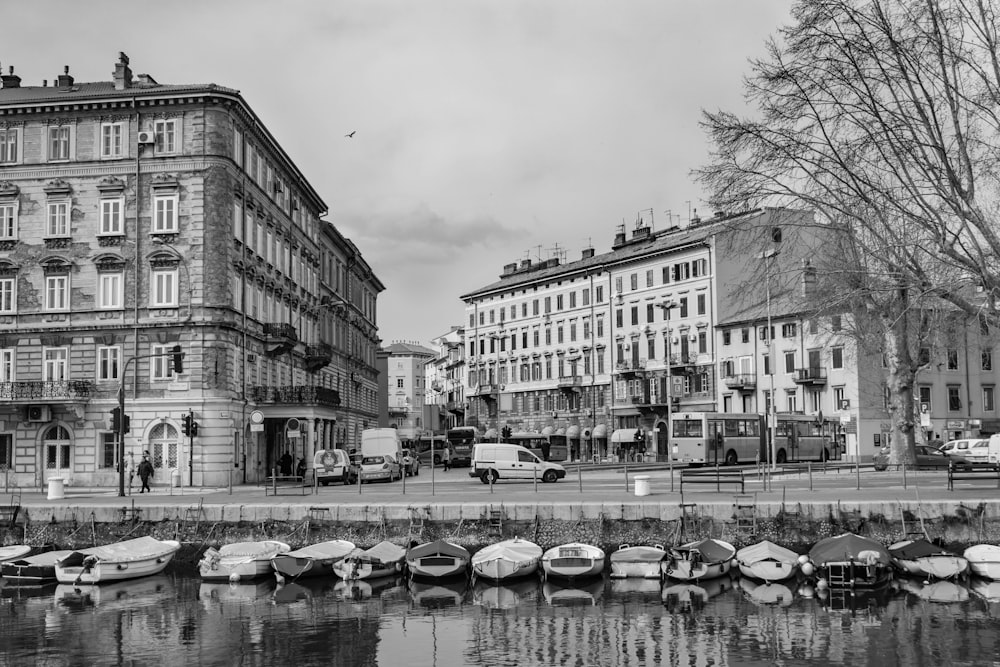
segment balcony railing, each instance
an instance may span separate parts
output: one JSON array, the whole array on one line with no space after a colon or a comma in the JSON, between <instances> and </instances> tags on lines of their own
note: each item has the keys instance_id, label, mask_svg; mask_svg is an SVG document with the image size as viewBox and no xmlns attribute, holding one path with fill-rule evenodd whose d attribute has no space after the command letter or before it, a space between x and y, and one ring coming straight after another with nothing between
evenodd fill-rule
<instances>
[{"instance_id":1,"label":"balcony railing","mask_svg":"<svg viewBox=\"0 0 1000 667\"><path fill-rule=\"evenodd\" d=\"M276 356L284 353L290 350L298 340L296 328L289 323L263 323L263 331L266 342L266 346L265 351L268 356Z\"/></svg>"},{"instance_id":2,"label":"balcony railing","mask_svg":"<svg viewBox=\"0 0 1000 667\"><path fill-rule=\"evenodd\" d=\"M738 374L724 377L723 380L727 388L741 390L752 390L756 388L757 384L756 376L752 374Z\"/></svg>"},{"instance_id":3,"label":"balcony railing","mask_svg":"<svg viewBox=\"0 0 1000 667\"><path fill-rule=\"evenodd\" d=\"M827 373L825 368L817 367L803 368L795 369L795 374L793 379L796 384L811 386L823 386L827 384Z\"/></svg>"},{"instance_id":4,"label":"balcony railing","mask_svg":"<svg viewBox=\"0 0 1000 667\"><path fill-rule=\"evenodd\" d=\"M314 386L266 386L251 386L248 391L248 400L260 404L313 404L336 407L340 406L340 397L338 391L324 387Z\"/></svg>"},{"instance_id":5,"label":"balcony railing","mask_svg":"<svg viewBox=\"0 0 1000 667\"><path fill-rule=\"evenodd\" d=\"M85 380L74 380L70 381L21 381L0 383L0 400L14 400L73 399L89 398L93 388L93 382Z\"/></svg>"},{"instance_id":6,"label":"balcony railing","mask_svg":"<svg viewBox=\"0 0 1000 667\"><path fill-rule=\"evenodd\" d=\"M324 343L316 345L310 345L306 347L305 356L305 363L309 371L315 371L327 365L332 361L333 355L333 349L331 345Z\"/></svg>"},{"instance_id":7,"label":"balcony railing","mask_svg":"<svg viewBox=\"0 0 1000 667\"><path fill-rule=\"evenodd\" d=\"M572 376L564 376L557 379L557 387L560 389L575 389L581 387L583 379L582 376L576 375Z\"/></svg>"}]
</instances>

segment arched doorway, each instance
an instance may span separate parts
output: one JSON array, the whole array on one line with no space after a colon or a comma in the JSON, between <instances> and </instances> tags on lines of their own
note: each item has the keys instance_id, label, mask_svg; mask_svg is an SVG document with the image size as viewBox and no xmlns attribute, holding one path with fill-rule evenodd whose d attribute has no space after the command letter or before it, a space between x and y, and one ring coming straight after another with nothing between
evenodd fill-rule
<instances>
[{"instance_id":1,"label":"arched doorway","mask_svg":"<svg viewBox=\"0 0 1000 667\"><path fill-rule=\"evenodd\" d=\"M62 476L68 474L72 468L73 443L69 432L63 425L53 425L46 430L43 435L43 450L45 459L44 466L44 478L46 479L51 476Z\"/></svg>"},{"instance_id":2,"label":"arched doorway","mask_svg":"<svg viewBox=\"0 0 1000 667\"><path fill-rule=\"evenodd\" d=\"M174 426L168 423L159 423L154 426L150 432L148 446L152 463L157 474L165 470L178 469L179 447L178 431ZM170 483L169 475L159 475L159 479L163 482Z\"/></svg>"},{"instance_id":3,"label":"arched doorway","mask_svg":"<svg viewBox=\"0 0 1000 667\"><path fill-rule=\"evenodd\" d=\"M658 461L665 461L669 460L669 426L667 422L661 421L656 426L656 452Z\"/></svg>"}]
</instances>

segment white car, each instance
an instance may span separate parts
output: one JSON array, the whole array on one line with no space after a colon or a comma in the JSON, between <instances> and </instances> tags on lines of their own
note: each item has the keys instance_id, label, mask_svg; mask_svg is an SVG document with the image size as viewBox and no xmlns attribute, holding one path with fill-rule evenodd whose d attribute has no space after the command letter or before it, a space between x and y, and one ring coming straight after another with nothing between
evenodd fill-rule
<instances>
[{"instance_id":1,"label":"white car","mask_svg":"<svg viewBox=\"0 0 1000 667\"><path fill-rule=\"evenodd\" d=\"M968 451L977 443L982 441L978 439L959 439L950 441L940 447L940 451L945 454L951 456L957 455L968 458Z\"/></svg>"},{"instance_id":2,"label":"white car","mask_svg":"<svg viewBox=\"0 0 1000 667\"><path fill-rule=\"evenodd\" d=\"M408 448L404 448L402 451L402 466L404 471L407 476L415 476L419 475L420 459L412 454L412 450Z\"/></svg>"},{"instance_id":3,"label":"white car","mask_svg":"<svg viewBox=\"0 0 1000 667\"><path fill-rule=\"evenodd\" d=\"M347 453L339 448L330 450L319 450L315 453L313 464L317 482L325 486L332 482L345 483L347 478L348 458Z\"/></svg>"},{"instance_id":4,"label":"white car","mask_svg":"<svg viewBox=\"0 0 1000 667\"><path fill-rule=\"evenodd\" d=\"M393 458L388 455L376 455L374 456L366 456L361 459L360 466L360 479L362 483L367 482L380 480L390 482L397 479L401 479L403 474L401 465Z\"/></svg>"}]
</instances>

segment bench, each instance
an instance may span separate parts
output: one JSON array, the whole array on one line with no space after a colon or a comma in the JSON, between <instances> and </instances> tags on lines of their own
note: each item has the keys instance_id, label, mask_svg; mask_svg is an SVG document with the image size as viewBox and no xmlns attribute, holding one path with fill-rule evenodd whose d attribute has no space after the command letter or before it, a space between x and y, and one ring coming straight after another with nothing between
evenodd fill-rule
<instances>
[{"instance_id":1,"label":"bench","mask_svg":"<svg viewBox=\"0 0 1000 667\"><path fill-rule=\"evenodd\" d=\"M744 493L745 485L744 470L723 470L716 468L712 470L694 470L686 469L681 471L680 476L680 491L683 493L685 483L690 484L712 484L716 486L716 491L721 492L722 485L738 485L740 493Z\"/></svg>"},{"instance_id":2,"label":"bench","mask_svg":"<svg viewBox=\"0 0 1000 667\"><path fill-rule=\"evenodd\" d=\"M975 481L996 480L997 488L1000 488L1000 464L993 464L971 463L956 467L955 462L950 462L948 468L948 490L954 490L954 480Z\"/></svg>"},{"instance_id":3,"label":"bench","mask_svg":"<svg viewBox=\"0 0 1000 667\"><path fill-rule=\"evenodd\" d=\"M312 486L306 482L306 477L299 475L273 475L265 478L265 495L278 495L282 489L291 489L298 490L301 495L306 495L307 491Z\"/></svg>"}]
</instances>

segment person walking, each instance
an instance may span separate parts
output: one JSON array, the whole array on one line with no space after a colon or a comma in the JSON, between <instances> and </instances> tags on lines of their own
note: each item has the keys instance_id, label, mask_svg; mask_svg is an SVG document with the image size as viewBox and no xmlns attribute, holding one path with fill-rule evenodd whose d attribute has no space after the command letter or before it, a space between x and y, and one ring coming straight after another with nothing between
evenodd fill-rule
<instances>
[{"instance_id":1,"label":"person walking","mask_svg":"<svg viewBox=\"0 0 1000 667\"><path fill-rule=\"evenodd\" d=\"M441 459L444 471L449 471L451 468L451 454L449 446L445 446L443 450Z\"/></svg>"},{"instance_id":2,"label":"person walking","mask_svg":"<svg viewBox=\"0 0 1000 667\"><path fill-rule=\"evenodd\" d=\"M148 452L143 455L143 460L139 463L137 471L142 483L140 493L143 493L147 491L151 492L149 481L154 474L154 468L151 462L150 463Z\"/></svg>"},{"instance_id":3,"label":"person walking","mask_svg":"<svg viewBox=\"0 0 1000 667\"><path fill-rule=\"evenodd\" d=\"M134 479L136 472L136 466L133 453L129 451L126 466L126 471L128 478L129 492L131 495L131 491L134 484Z\"/></svg>"}]
</instances>

